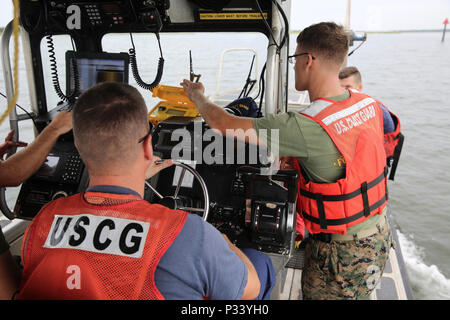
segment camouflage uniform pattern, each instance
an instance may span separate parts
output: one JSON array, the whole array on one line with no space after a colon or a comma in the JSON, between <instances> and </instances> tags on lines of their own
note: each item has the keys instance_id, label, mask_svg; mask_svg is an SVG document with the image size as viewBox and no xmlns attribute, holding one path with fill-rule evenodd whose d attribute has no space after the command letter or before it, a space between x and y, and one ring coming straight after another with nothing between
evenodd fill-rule
<instances>
[{"instance_id":1,"label":"camouflage uniform pattern","mask_svg":"<svg viewBox=\"0 0 450 320\"><path fill-rule=\"evenodd\" d=\"M346 241L332 241L328 243L323 241L308 239L305 248L305 264L302 274L302 287L303 299L310 300L366 299L377 285L384 271L385 266L389 256L389 252L393 242L389 222L382 227L378 226L379 232L365 238Z\"/></svg>"}]
</instances>

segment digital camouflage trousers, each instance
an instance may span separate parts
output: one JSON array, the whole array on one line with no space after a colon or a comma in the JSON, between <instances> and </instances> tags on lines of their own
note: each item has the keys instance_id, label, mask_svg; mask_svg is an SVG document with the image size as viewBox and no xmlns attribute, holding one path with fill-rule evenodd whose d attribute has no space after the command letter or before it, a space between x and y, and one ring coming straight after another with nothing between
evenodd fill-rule
<instances>
[{"instance_id":1,"label":"digital camouflage trousers","mask_svg":"<svg viewBox=\"0 0 450 320\"><path fill-rule=\"evenodd\" d=\"M303 299L308 300L318 300L357 299L368 299L369 295L378 284L384 271L385 266L388 259L391 246L393 246L392 234L388 222L382 227L378 227L379 232L364 238L346 241L332 241L328 243L317 240L308 239L305 248L305 264L302 274L302 289Z\"/></svg>"}]
</instances>

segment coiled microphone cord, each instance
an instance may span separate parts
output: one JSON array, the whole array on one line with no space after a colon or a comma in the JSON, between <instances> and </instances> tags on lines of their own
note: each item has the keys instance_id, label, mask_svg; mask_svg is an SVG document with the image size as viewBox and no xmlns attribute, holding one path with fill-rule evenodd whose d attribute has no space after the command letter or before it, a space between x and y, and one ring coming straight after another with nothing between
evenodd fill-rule
<instances>
[{"instance_id":1,"label":"coiled microphone cord","mask_svg":"<svg viewBox=\"0 0 450 320\"><path fill-rule=\"evenodd\" d=\"M158 86L161 80L163 73L164 66L164 62L159 35L157 32L156 35L158 42L160 53L160 57L158 63L158 67L157 74L153 82L149 84L143 81L140 76L137 65L136 50L135 45L133 39L132 33L130 33L130 40L131 38L132 47L129 51L130 61L131 68L133 76L137 84L141 87L147 90L151 90L157 86Z\"/></svg>"},{"instance_id":2,"label":"coiled microphone cord","mask_svg":"<svg viewBox=\"0 0 450 320\"><path fill-rule=\"evenodd\" d=\"M75 85L74 91L67 96L63 93L60 86L56 59L55 48L52 35L46 36L48 48L52 81L55 91L59 98L64 101L73 101L79 91L80 84L77 63L76 59L73 59L72 63L73 73Z\"/></svg>"}]
</instances>

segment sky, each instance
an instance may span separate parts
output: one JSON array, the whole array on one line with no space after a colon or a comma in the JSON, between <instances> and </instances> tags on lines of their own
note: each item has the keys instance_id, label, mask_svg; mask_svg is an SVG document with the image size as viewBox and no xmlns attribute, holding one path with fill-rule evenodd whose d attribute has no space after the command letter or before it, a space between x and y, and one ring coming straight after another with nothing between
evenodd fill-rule
<instances>
[{"instance_id":1,"label":"sky","mask_svg":"<svg viewBox=\"0 0 450 320\"><path fill-rule=\"evenodd\" d=\"M441 29L446 16L450 18L450 0L353 0L351 3L351 13L350 28L356 31L379 31L402 30L433 29ZM345 24L346 14L347 0L316 0L312 1L300 0L292 0L291 17L291 29L300 30L314 23L325 21L333 21Z\"/></svg>"},{"instance_id":2,"label":"sky","mask_svg":"<svg viewBox=\"0 0 450 320\"><path fill-rule=\"evenodd\" d=\"M443 21L446 17L450 17L450 0L353 0L351 3L351 29L358 31L380 31L401 30L424 29L441 29ZM345 23L347 0L292 0L291 23L291 29L296 30L300 30L314 23L322 21L334 21L343 24ZM0 26L4 26L12 19L13 13L11 0L1 0L3 9L0 12Z\"/></svg>"}]
</instances>

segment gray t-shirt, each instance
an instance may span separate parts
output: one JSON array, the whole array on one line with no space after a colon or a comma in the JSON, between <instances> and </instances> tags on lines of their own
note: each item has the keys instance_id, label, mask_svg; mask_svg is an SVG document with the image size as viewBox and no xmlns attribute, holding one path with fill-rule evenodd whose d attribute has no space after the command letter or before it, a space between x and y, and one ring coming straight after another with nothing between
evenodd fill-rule
<instances>
[{"instance_id":1,"label":"gray t-shirt","mask_svg":"<svg viewBox=\"0 0 450 320\"><path fill-rule=\"evenodd\" d=\"M214 300L239 300L242 296L247 283L248 271L243 261L229 248L227 243L218 230L195 214L190 214L179 234L160 261L155 272L155 285L166 299L196 300L205 297Z\"/></svg>"}]
</instances>

